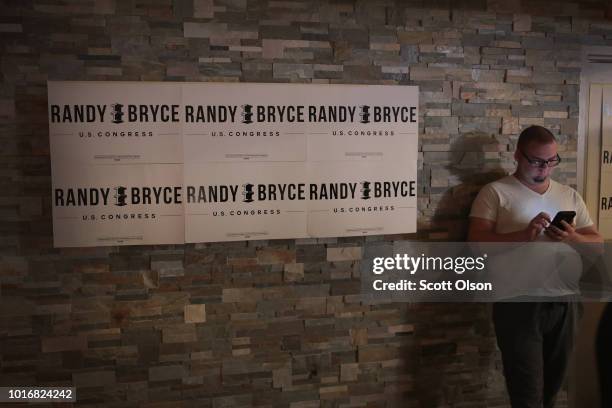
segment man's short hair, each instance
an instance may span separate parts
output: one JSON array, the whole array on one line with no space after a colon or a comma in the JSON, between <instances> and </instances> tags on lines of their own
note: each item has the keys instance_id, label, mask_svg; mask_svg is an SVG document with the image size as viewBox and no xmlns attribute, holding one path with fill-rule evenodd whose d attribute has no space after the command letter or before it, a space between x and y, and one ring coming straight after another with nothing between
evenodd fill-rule
<instances>
[{"instance_id":1,"label":"man's short hair","mask_svg":"<svg viewBox=\"0 0 612 408\"><path fill-rule=\"evenodd\" d=\"M517 144L517 149L524 149L528 145L532 143L543 144L547 144L552 143L557 141L554 136L549 130L544 127L536 125L531 125L533 126L528 127L522 131L519 137Z\"/></svg>"}]
</instances>

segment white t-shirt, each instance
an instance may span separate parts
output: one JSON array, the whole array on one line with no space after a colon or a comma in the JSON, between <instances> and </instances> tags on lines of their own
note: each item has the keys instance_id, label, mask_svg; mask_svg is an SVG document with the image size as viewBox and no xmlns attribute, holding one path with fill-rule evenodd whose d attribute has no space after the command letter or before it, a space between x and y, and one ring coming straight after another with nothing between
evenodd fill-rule
<instances>
[{"instance_id":1,"label":"white t-shirt","mask_svg":"<svg viewBox=\"0 0 612 408\"><path fill-rule=\"evenodd\" d=\"M487 279L493 283L498 300L520 296L564 296L578 293L578 284L582 270L580 257L568 244L547 242L549 238L542 232L536 240L541 242L528 245L508 245L508 251L490 258ZM510 233L525 229L533 218L541 212L547 212L552 219L557 212L571 210L576 211L576 229L587 227L593 224L584 202L579 194L572 188L550 180L549 189L542 195L530 189L513 176L507 176L482 188L472 206L470 216L490 220L496 223L495 233Z\"/></svg>"},{"instance_id":2,"label":"white t-shirt","mask_svg":"<svg viewBox=\"0 0 612 408\"><path fill-rule=\"evenodd\" d=\"M570 187L561 184L551 179L547 191L542 194L535 192L523 184L514 176L510 175L484 186L477 196L471 208L470 217L476 217L494 221L496 225L495 233L507 233L519 231L526 228L532 219L541 212L547 212L553 219L558 211L576 211L576 230L593 225L584 201L578 193ZM541 234L538 240L547 240L545 235Z\"/></svg>"}]
</instances>

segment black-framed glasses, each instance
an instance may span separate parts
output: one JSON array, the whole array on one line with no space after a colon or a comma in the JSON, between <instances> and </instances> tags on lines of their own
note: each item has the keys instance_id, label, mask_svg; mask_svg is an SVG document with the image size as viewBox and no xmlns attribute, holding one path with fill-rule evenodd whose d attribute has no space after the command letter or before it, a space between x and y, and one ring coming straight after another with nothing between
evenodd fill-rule
<instances>
[{"instance_id":1,"label":"black-framed glasses","mask_svg":"<svg viewBox=\"0 0 612 408\"><path fill-rule=\"evenodd\" d=\"M555 158L549 160L539 159L540 158L533 159L527 156L523 151L519 149L519 152L522 154L532 167L536 167L540 168L545 167L554 167L560 164L561 160L560 156L557 154Z\"/></svg>"}]
</instances>

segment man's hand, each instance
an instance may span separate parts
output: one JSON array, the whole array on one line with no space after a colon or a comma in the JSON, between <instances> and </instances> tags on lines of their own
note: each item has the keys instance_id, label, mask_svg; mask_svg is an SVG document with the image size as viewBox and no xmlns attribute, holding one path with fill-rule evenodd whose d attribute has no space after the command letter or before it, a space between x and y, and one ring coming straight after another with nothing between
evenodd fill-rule
<instances>
[{"instance_id":1,"label":"man's hand","mask_svg":"<svg viewBox=\"0 0 612 408\"><path fill-rule=\"evenodd\" d=\"M563 220L562 219L561 224L563 226L563 230L553 225L551 225L547 228L545 232L548 237L554 241L561 242L577 242L578 240L577 234L574 227L574 224L570 224Z\"/></svg>"},{"instance_id":2,"label":"man's hand","mask_svg":"<svg viewBox=\"0 0 612 408\"><path fill-rule=\"evenodd\" d=\"M541 212L535 217L531 220L529 224L524 231L525 231L528 241L534 241L539 234L550 224L551 220L550 215L545 212Z\"/></svg>"}]
</instances>

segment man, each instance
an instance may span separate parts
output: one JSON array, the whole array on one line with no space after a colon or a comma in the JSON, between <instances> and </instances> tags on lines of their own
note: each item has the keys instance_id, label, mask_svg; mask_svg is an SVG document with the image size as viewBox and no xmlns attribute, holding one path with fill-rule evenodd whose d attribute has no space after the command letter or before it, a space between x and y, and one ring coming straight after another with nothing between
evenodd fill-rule
<instances>
[{"instance_id":1,"label":"man","mask_svg":"<svg viewBox=\"0 0 612 408\"><path fill-rule=\"evenodd\" d=\"M520 134L514 157L517 163L515 173L485 186L478 195L472 206L467 240L481 242L510 242L549 241L573 243L603 243L602 239L590 218L583 200L575 190L549 179L552 169L562 161L557 153L557 143L552 133L542 126L531 126ZM501 351L506 383L513 408L549 408L554 406L555 397L562 385L572 345L576 315L575 303L554 298L555 302L496 303L493 307L493 319L498 344ZM562 220L563 229L550 225L551 217L561 210L577 211L572 225Z\"/></svg>"}]
</instances>

